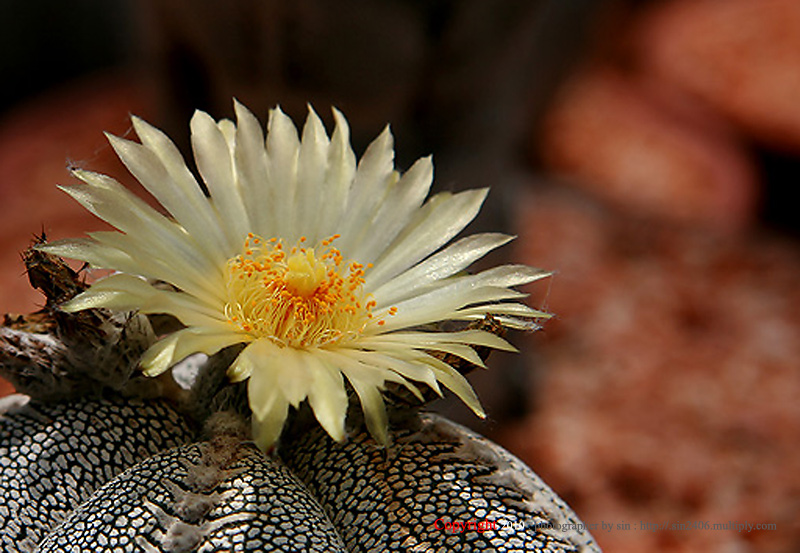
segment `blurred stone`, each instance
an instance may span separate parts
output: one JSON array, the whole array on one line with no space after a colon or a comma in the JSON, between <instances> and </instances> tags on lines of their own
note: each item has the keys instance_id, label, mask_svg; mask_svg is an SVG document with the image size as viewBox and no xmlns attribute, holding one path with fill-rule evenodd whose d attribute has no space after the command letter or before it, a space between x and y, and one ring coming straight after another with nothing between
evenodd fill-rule
<instances>
[{"instance_id":1,"label":"blurred stone","mask_svg":"<svg viewBox=\"0 0 800 553\"><path fill-rule=\"evenodd\" d=\"M557 97L544 123L540 144L543 161L548 169L566 175L577 186L625 210L645 217L653 216L726 231L740 230L748 225L757 211L757 182L753 165L743 147L728 135L724 126L718 119L669 89L607 68L590 68L576 74Z\"/></svg>"},{"instance_id":2,"label":"blurred stone","mask_svg":"<svg viewBox=\"0 0 800 553\"><path fill-rule=\"evenodd\" d=\"M799 543L800 452L796 446L800 428L800 374L797 369L800 356L800 252L798 244L763 235L743 243L667 226L614 216L601 207L563 192L538 195L519 204L519 260L559 268L548 297L531 300L535 306L543 302L559 316L534 336L548 370L541 375L536 398L539 410L511 431L495 438L535 468L588 523L613 522L615 530L594 532L599 545L609 551L687 551L776 553L797 550ZM640 523L680 523L688 521L774 523L778 529L753 532L691 529L656 532L641 528ZM617 529L617 523L631 523L630 530Z\"/></svg>"},{"instance_id":3,"label":"blurred stone","mask_svg":"<svg viewBox=\"0 0 800 553\"><path fill-rule=\"evenodd\" d=\"M796 153L800 151L800 70L800 4L796 0L676 0L654 3L638 22L634 44L639 66L666 82L682 88L719 110L758 140Z\"/></svg>"}]
</instances>

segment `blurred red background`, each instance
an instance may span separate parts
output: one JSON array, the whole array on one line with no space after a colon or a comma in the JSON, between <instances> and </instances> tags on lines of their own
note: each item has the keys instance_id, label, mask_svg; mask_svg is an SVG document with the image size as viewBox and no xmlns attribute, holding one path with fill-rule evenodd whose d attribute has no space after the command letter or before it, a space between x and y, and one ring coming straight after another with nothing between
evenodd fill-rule
<instances>
[{"instance_id":1,"label":"blurred red background","mask_svg":"<svg viewBox=\"0 0 800 553\"><path fill-rule=\"evenodd\" d=\"M59 239L102 227L53 185L68 182L67 162L107 173L129 182L101 133L130 134L129 112L139 114L166 130L185 148L190 111L202 107L218 117L230 115L234 95L263 116L277 102L299 120L309 100L324 117L330 104L341 107L351 121L358 151L391 120L396 137L400 167L433 151L439 189L492 185L488 207L475 226L517 233L515 259L558 272L548 285L533 287L531 302L557 314L539 334L511 338L524 344L522 356L497 358L492 370L475 376L492 417L488 426L476 426L518 455L558 491L588 524L614 524L593 534L607 551L790 552L800 550L800 449L800 322L798 220L793 193L800 172L800 5L795 0L729 0L469 2L301 2L290 8L278 2L209 4L153 2L88 2L80 20L98 35L82 33L79 43L46 24L44 14L14 14L3 21L28 21L17 34L42 37L46 48L1 48L5 74L15 83L0 104L0 226L0 310L28 313L42 300L27 284L18 255L38 232ZM775 530L643 530L642 524L725 522L774 523Z\"/></svg>"}]
</instances>

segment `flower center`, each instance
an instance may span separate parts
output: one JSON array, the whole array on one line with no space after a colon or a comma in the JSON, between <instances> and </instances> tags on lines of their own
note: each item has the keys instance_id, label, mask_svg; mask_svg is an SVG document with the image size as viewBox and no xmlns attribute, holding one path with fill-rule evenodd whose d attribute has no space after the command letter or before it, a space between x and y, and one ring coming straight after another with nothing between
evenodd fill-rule
<instances>
[{"instance_id":1,"label":"flower center","mask_svg":"<svg viewBox=\"0 0 800 553\"><path fill-rule=\"evenodd\" d=\"M299 348L325 345L358 336L364 329L376 304L374 300L365 301L362 289L364 281L364 266L355 262L345 263L341 253L331 245L338 235L323 241L315 248L304 247L305 238L301 238L297 245L288 250L278 238L265 240L250 233L244 243L243 253L228 260L226 267L226 281L228 301L225 307L225 314L230 323L257 338L268 338L281 345Z\"/></svg>"}]
</instances>

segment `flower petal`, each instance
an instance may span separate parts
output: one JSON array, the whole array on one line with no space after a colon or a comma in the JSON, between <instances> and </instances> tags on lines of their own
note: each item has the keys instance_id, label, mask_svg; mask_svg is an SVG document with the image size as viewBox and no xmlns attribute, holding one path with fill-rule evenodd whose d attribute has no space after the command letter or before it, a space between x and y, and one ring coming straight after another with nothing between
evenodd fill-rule
<instances>
[{"instance_id":1,"label":"flower petal","mask_svg":"<svg viewBox=\"0 0 800 553\"><path fill-rule=\"evenodd\" d=\"M324 210L324 206L326 184L325 179L327 174L329 149L330 143L322 122L309 105L309 113L303 131L297 164L296 215L298 226L302 234L306 236L312 244L329 236L320 236L319 229L320 219L319 214Z\"/></svg>"},{"instance_id":2,"label":"flower petal","mask_svg":"<svg viewBox=\"0 0 800 553\"><path fill-rule=\"evenodd\" d=\"M516 348L499 336L483 330L472 329L458 332L396 332L361 338L358 342L359 346L370 349L378 349L394 345L409 346L418 349L435 349L438 344L467 344L477 346L482 346L505 351L516 352Z\"/></svg>"},{"instance_id":3,"label":"flower petal","mask_svg":"<svg viewBox=\"0 0 800 553\"><path fill-rule=\"evenodd\" d=\"M165 371L183 359L195 353L203 353L207 355L212 355L226 347L243 341L243 335L231 332L227 333L215 333L196 328L186 328L171 334L157 342L146 351L139 363L147 376L155 376Z\"/></svg>"},{"instance_id":4,"label":"flower petal","mask_svg":"<svg viewBox=\"0 0 800 553\"><path fill-rule=\"evenodd\" d=\"M431 356L427 356L426 361L432 368L436 375L437 380L454 393L480 418L485 418L486 414L476 394L464 376L446 363Z\"/></svg>"},{"instance_id":5,"label":"flower petal","mask_svg":"<svg viewBox=\"0 0 800 553\"><path fill-rule=\"evenodd\" d=\"M222 262L227 258L226 241L220 226L220 220L214 212L207 198L186 164L177 147L163 132L139 118L134 116L132 120L134 128L144 147L155 155L168 174L166 179L160 174L135 176L148 190L202 246L212 251L215 259Z\"/></svg>"},{"instance_id":6,"label":"flower petal","mask_svg":"<svg viewBox=\"0 0 800 553\"><path fill-rule=\"evenodd\" d=\"M356 170L356 160L355 155L350 145L350 138L349 127L345 118L338 110L334 109L333 114L336 124L331 140L328 153L328 170L326 180L325 203L325 209L319 213L320 224L318 237L326 238L335 234L340 234L340 230L337 226L344 214L350 189Z\"/></svg>"},{"instance_id":7,"label":"flower petal","mask_svg":"<svg viewBox=\"0 0 800 553\"><path fill-rule=\"evenodd\" d=\"M221 311L204 303L199 299L184 293L161 290L156 289L140 278L125 274L114 274L98 281L87 290L61 305L62 310L72 312L92 308L106 308L120 310L138 310L143 313L152 314L169 314L174 316L187 326L197 326L222 333L229 332L232 327Z\"/></svg>"},{"instance_id":8,"label":"flower petal","mask_svg":"<svg viewBox=\"0 0 800 553\"><path fill-rule=\"evenodd\" d=\"M285 399L296 409L308 396L314 376L310 372L308 361L309 355L302 351L291 347L279 347L271 344L270 354L273 358L272 368L278 375L277 382Z\"/></svg>"},{"instance_id":9,"label":"flower petal","mask_svg":"<svg viewBox=\"0 0 800 553\"><path fill-rule=\"evenodd\" d=\"M279 438L288 415L288 402L282 397L276 393L269 400L269 407L263 410L265 414L261 415L254 414L251 421L253 438L257 446L263 451L267 451ZM249 400L251 405L257 405L266 398L256 396L250 396ZM248 390L254 385L251 380L248 386Z\"/></svg>"},{"instance_id":10,"label":"flower petal","mask_svg":"<svg viewBox=\"0 0 800 553\"><path fill-rule=\"evenodd\" d=\"M90 288L61 305L61 309L68 312L75 312L86 309L95 308L106 308L122 310L134 310L147 303L159 293L144 280L127 274L116 274L107 277L93 284Z\"/></svg>"},{"instance_id":11,"label":"flower petal","mask_svg":"<svg viewBox=\"0 0 800 553\"><path fill-rule=\"evenodd\" d=\"M145 277L152 280L158 280L168 282L181 290L198 297L206 297L213 298L220 304L225 301L222 275L220 271L215 271L211 273L200 271L181 256L175 256L167 258L151 254L155 248L149 247L131 236L116 232L98 231L89 234L99 246L124 252L137 261L135 267L105 265L105 268L112 268Z\"/></svg>"},{"instance_id":12,"label":"flower petal","mask_svg":"<svg viewBox=\"0 0 800 553\"><path fill-rule=\"evenodd\" d=\"M374 260L391 243L408 222L411 216L422 204L431 186L433 177L433 167L431 157L419 159L397 182L391 185L371 217L365 218L360 229L355 230L359 238L352 245L352 257L357 259ZM380 228L380 232L375 232L376 228Z\"/></svg>"},{"instance_id":13,"label":"flower petal","mask_svg":"<svg viewBox=\"0 0 800 553\"><path fill-rule=\"evenodd\" d=\"M512 236L496 233L486 233L466 237L456 242L422 262L412 267L376 289L372 291L373 282L368 275L365 285L366 290L372 292L375 297L380 297L382 303L387 305L417 295L418 291L427 287L466 268L492 250L505 244L512 240Z\"/></svg>"},{"instance_id":14,"label":"flower petal","mask_svg":"<svg viewBox=\"0 0 800 553\"><path fill-rule=\"evenodd\" d=\"M381 444L388 444L388 418L383 398L380 391L383 387L386 380L391 378L391 371L378 371L359 362L348 355L335 352L320 350L323 358L327 359L343 373L350 383L358 396L363 410L367 427L371 435Z\"/></svg>"},{"instance_id":15,"label":"flower petal","mask_svg":"<svg viewBox=\"0 0 800 553\"><path fill-rule=\"evenodd\" d=\"M424 324L437 320L458 319L456 310L475 303L485 303L521 297L525 295L507 288L513 286L529 283L549 275L547 272L522 265L507 265L487 270L474 275L455 277L440 282L428 292L395 304L397 314L386 320L384 331ZM386 307L384 298L375 296L379 307ZM375 314L382 318L385 313L380 311Z\"/></svg>"},{"instance_id":16,"label":"flower petal","mask_svg":"<svg viewBox=\"0 0 800 553\"><path fill-rule=\"evenodd\" d=\"M321 425L335 441L342 441L345 437L345 422L348 405L348 399L341 372L336 368L325 363L316 352L311 352L304 357L309 373L313 378L308 396L309 404L313 411L315 416Z\"/></svg>"},{"instance_id":17,"label":"flower petal","mask_svg":"<svg viewBox=\"0 0 800 553\"><path fill-rule=\"evenodd\" d=\"M474 304L491 303L509 299L524 297L522 293L502 287L486 287L458 290L458 294L450 291L436 290L396 304L397 313L391 317L388 310L375 313L375 319L384 321L384 325L374 325L377 334L447 320L459 320L458 310L463 307Z\"/></svg>"},{"instance_id":18,"label":"flower petal","mask_svg":"<svg viewBox=\"0 0 800 553\"><path fill-rule=\"evenodd\" d=\"M420 392L405 379L409 379L426 384L440 395L441 393L433 371L426 365L419 363L419 354L409 347L392 351L353 351L348 354L368 367L378 370L390 370L403 378L392 380L403 385L409 389L422 400Z\"/></svg>"},{"instance_id":19,"label":"flower petal","mask_svg":"<svg viewBox=\"0 0 800 553\"><path fill-rule=\"evenodd\" d=\"M264 237L276 235L274 208L276 192L271 180L265 145L265 139L260 124L254 115L238 101L233 101L237 119L236 134L235 165L238 178L241 186L244 203L253 227L252 232Z\"/></svg>"},{"instance_id":20,"label":"flower petal","mask_svg":"<svg viewBox=\"0 0 800 553\"><path fill-rule=\"evenodd\" d=\"M37 250L57 256L85 261L95 268L111 268L121 271L134 273L139 270L138 262L128 254L115 248L107 247L93 240L85 238L59 240L36 246Z\"/></svg>"},{"instance_id":21,"label":"flower petal","mask_svg":"<svg viewBox=\"0 0 800 553\"><path fill-rule=\"evenodd\" d=\"M275 223L277 228L281 230L281 237L291 243L295 242L300 235L296 219L296 204L295 199L297 183L297 166L299 147L299 142L296 128L290 118L278 107L270 111L267 129L266 145L271 183L275 193L275 209L273 213L276 219Z\"/></svg>"},{"instance_id":22,"label":"flower petal","mask_svg":"<svg viewBox=\"0 0 800 553\"><path fill-rule=\"evenodd\" d=\"M191 120L191 141L198 169L210 192L213 203L218 210L222 228L228 239L228 251L237 251L251 227L248 215L245 209L240 187L234 171L229 147L225 137L214 120L207 113L197 110Z\"/></svg>"},{"instance_id":23,"label":"flower petal","mask_svg":"<svg viewBox=\"0 0 800 553\"><path fill-rule=\"evenodd\" d=\"M414 219L374 263L374 267L368 276L370 288L376 288L407 269L441 247L462 230L477 214L489 189L466 190L458 194L441 193L430 199L418 212ZM364 259L363 264L374 260Z\"/></svg>"},{"instance_id":24,"label":"flower petal","mask_svg":"<svg viewBox=\"0 0 800 553\"><path fill-rule=\"evenodd\" d=\"M111 178L87 171L75 170L73 175L87 184L83 186L59 187L70 195L95 215L129 235L139 242L149 245L152 254L167 259L179 258L194 270L208 273L219 268L182 228L154 210Z\"/></svg>"},{"instance_id":25,"label":"flower petal","mask_svg":"<svg viewBox=\"0 0 800 553\"><path fill-rule=\"evenodd\" d=\"M283 428L288 412L289 403L283 394L278 382L280 372L275 370L274 363L276 358L272 353L273 346L265 340L258 340L246 347L234 362L229 372L249 374L248 387L248 397L250 406L253 412L252 421L253 439L261 450L265 451L275 443Z\"/></svg>"},{"instance_id":26,"label":"flower petal","mask_svg":"<svg viewBox=\"0 0 800 553\"><path fill-rule=\"evenodd\" d=\"M525 318L536 319L547 319L553 316L549 313L535 309L520 303L503 302L490 305L480 306L459 310L459 316L462 318L468 318L472 319L481 318L488 314L491 315L508 315Z\"/></svg>"},{"instance_id":27,"label":"flower petal","mask_svg":"<svg viewBox=\"0 0 800 553\"><path fill-rule=\"evenodd\" d=\"M393 138L388 125L384 130L368 147L358 165L348 196L347 205L344 218L338 223L341 235L340 248L351 256L355 256L357 252L356 246L365 222L368 222L376 207L383 198L389 185L397 180L397 176L394 170L394 161Z\"/></svg>"}]
</instances>

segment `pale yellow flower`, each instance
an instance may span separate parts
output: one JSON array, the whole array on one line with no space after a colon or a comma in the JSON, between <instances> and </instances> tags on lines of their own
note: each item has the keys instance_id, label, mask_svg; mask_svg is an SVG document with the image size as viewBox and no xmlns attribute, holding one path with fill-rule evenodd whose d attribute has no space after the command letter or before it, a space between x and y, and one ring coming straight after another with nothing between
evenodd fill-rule
<instances>
[{"instance_id":1,"label":"pale yellow flower","mask_svg":"<svg viewBox=\"0 0 800 553\"><path fill-rule=\"evenodd\" d=\"M232 382L247 379L255 440L263 450L279 437L289 410L307 400L319 422L336 441L344 439L347 404L346 379L359 398L369 430L380 442L387 440L387 415L381 392L387 382L396 382L419 394L416 383L423 383L440 393L439 382L454 392L480 417L485 414L465 377L430 352L445 352L482 366L473 346L513 350L505 340L482 330L443 332L430 330L432 322L482 319L488 314L510 328L533 328L535 319L548 315L516 301L524 295L512 288L547 276L547 272L520 265L505 265L471 275L462 271L488 252L511 241L511 236L493 233L477 234L449 243L477 214L488 190L437 194L427 199L433 171L431 158L420 159L403 176L394 169L392 136L388 127L368 148L358 164L350 145L346 118L334 110L336 126L330 139L317 115L311 109L300 138L291 120L279 109L271 110L266 139L256 118L242 105L235 103L237 122L218 121L199 110L190 121L195 162L209 195L205 194L173 143L160 131L136 117L132 122L142 144L109 135L110 144L130 171L170 214L161 215L110 177L82 170L73 173L85 184L62 188L86 208L121 231L90 233L90 238L65 240L47 245L43 250L119 272L103 279L62 307L70 312L97 307L173 315L187 327L162 338L146 352L141 363L146 375L157 375L194 352L212 354L232 344L247 344L227 372Z\"/></svg>"}]
</instances>

